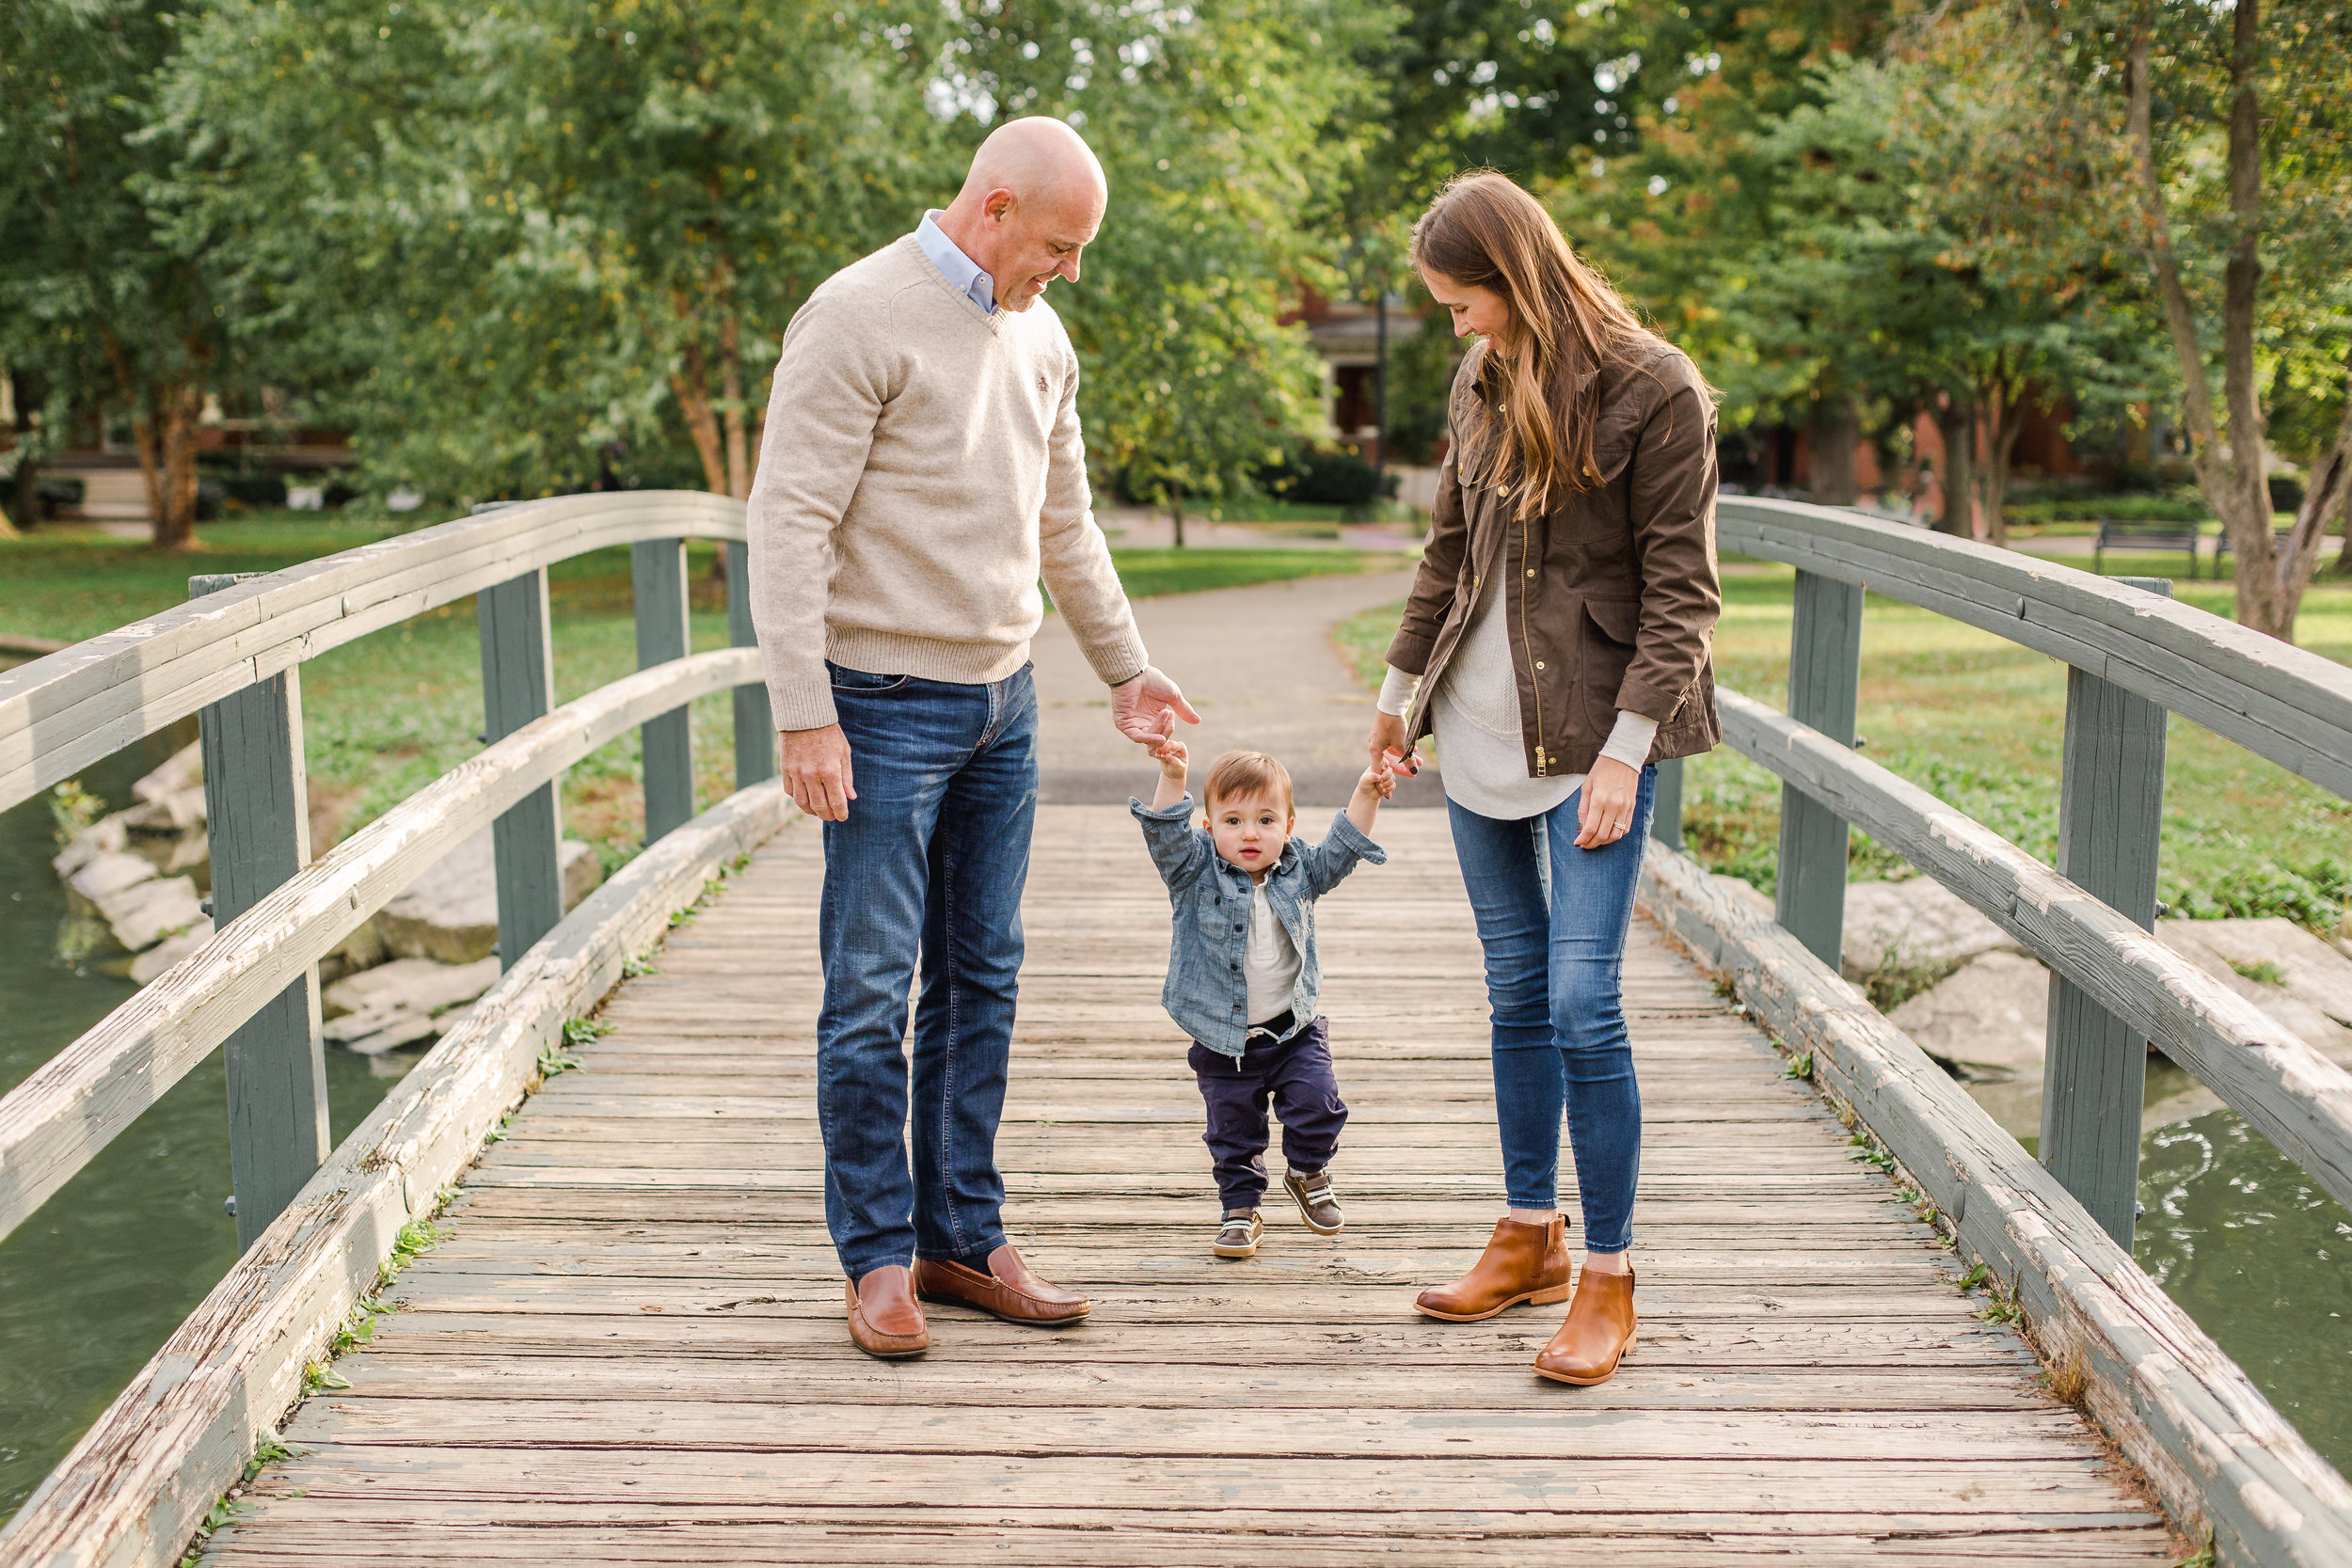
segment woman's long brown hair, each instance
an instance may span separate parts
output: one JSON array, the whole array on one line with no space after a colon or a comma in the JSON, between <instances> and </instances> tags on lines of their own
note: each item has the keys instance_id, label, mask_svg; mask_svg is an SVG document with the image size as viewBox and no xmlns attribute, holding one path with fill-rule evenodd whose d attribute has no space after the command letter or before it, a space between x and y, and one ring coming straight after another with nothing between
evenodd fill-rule
<instances>
[{"instance_id":1,"label":"woman's long brown hair","mask_svg":"<svg viewBox=\"0 0 2352 1568\"><path fill-rule=\"evenodd\" d=\"M1552 218L1534 197L1502 174L1482 171L1459 175L1443 187L1413 229L1409 255L1414 265L1465 286L1488 288L1509 303L1512 324L1508 341L1490 345L1481 371L1480 425L1465 457L1476 462L1482 480L1509 486L1519 517L1540 515L1565 494L1593 488L1600 480L1592 451L1603 368L1629 364L1634 345L1650 338L1635 314L1603 277L1578 258Z\"/></svg>"}]
</instances>

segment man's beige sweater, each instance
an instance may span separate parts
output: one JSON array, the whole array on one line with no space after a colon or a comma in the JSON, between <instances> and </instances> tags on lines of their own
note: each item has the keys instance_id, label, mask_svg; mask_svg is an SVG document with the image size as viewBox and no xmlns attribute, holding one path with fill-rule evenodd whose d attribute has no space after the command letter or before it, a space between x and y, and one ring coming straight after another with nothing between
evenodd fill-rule
<instances>
[{"instance_id":1,"label":"man's beige sweater","mask_svg":"<svg viewBox=\"0 0 2352 1568\"><path fill-rule=\"evenodd\" d=\"M1080 368L1060 321L1046 304L990 314L948 283L911 234L829 277L793 318L783 341L749 512L751 604L777 726L787 731L821 727L836 720L824 660L861 671L977 685L1003 679L1022 668L1042 617L1040 574L1097 676L1115 685L1143 671L1148 658L1091 508L1075 401Z\"/></svg>"}]
</instances>

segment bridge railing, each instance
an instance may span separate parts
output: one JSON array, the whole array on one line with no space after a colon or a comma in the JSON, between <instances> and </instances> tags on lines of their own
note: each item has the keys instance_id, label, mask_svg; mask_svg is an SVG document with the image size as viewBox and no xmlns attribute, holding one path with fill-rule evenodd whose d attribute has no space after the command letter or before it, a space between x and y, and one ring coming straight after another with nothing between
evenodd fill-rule
<instances>
[{"instance_id":1,"label":"bridge railing","mask_svg":"<svg viewBox=\"0 0 2352 1568\"><path fill-rule=\"evenodd\" d=\"M2352 796L2352 670L2170 599L2162 580L2114 578L1835 509L1726 496L1718 509L1721 548L1797 567L1787 714L1725 689L1718 693L1725 742L1784 780L1774 924L1746 913L1679 855L1650 857L1645 895L1675 930L1716 964L1910 1173L1961 1244L2003 1275L2050 1360L2082 1368L2088 1405L2154 1481L2177 1517L2213 1526L2225 1560L2352 1563L2352 1489L2131 1260L2147 1043L2154 1041L2341 1201L2352 1206L2352 1074L2153 937L2168 712L2179 714L2341 795ZM2061 658L2070 666L2057 868L1854 751L1864 587ZM2053 971L2038 1163L1839 977L1850 828L1858 826L2014 935ZM1654 836L1680 849L1680 767L1662 769Z\"/></svg>"},{"instance_id":2,"label":"bridge railing","mask_svg":"<svg viewBox=\"0 0 2352 1568\"><path fill-rule=\"evenodd\" d=\"M771 718L750 624L743 504L691 492L562 498L507 506L262 577L192 578L192 602L0 674L0 810L196 713L203 750L216 929L210 939L0 1098L0 1236L13 1229L215 1048L224 1046L240 1261L0 1534L0 1562L172 1561L219 1493L302 1389L304 1368L371 1284L403 1226L429 1212L572 1017L595 1004L632 955L701 894L708 872L785 820ZM427 869L486 824L493 833L502 978L339 1148L330 1148L316 964ZM470 594L478 601L486 747L314 861L308 837L299 669L307 658ZM563 911L555 784L562 771L634 726L642 731L647 850L567 916ZM556 707L547 568L570 557L623 543L630 546L639 671ZM735 691L737 793L697 817L687 704L723 689ZM690 655L685 550L687 537L721 540L728 555L730 648Z\"/></svg>"}]
</instances>

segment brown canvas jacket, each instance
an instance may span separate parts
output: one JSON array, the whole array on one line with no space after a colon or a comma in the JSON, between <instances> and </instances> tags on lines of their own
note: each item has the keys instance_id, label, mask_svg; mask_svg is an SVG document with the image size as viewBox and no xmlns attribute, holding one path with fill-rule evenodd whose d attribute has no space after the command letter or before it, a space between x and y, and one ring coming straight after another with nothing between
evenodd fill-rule
<instances>
[{"instance_id":1,"label":"brown canvas jacket","mask_svg":"<svg viewBox=\"0 0 2352 1568\"><path fill-rule=\"evenodd\" d=\"M1485 473L1481 452L1464 451L1463 433L1476 430L1477 377L1486 345L1473 346L1456 375L1450 411L1450 440L1424 554L1387 662L1422 679L1406 724L1409 743L1429 732L1431 700L1488 575L1501 571L1531 777L1588 772L1622 707L1660 721L1650 762L1702 752L1720 741L1709 649L1722 605L1715 547L1715 408L1690 359L1661 340L1631 365L1605 372L1593 452L1602 483L1571 495L1546 515L1520 521Z\"/></svg>"}]
</instances>

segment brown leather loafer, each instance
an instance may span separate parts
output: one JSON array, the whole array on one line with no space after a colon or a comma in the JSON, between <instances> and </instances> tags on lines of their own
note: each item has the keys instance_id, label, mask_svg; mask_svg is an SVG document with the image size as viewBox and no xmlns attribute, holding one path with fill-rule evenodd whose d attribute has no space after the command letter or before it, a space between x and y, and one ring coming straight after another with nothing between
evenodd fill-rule
<instances>
[{"instance_id":1,"label":"brown leather loafer","mask_svg":"<svg viewBox=\"0 0 2352 1568\"><path fill-rule=\"evenodd\" d=\"M845 1285L850 1334L857 1347L870 1355L888 1360L921 1354L928 1348L929 1338L925 1315L911 1288L911 1272L903 1265L886 1265Z\"/></svg>"},{"instance_id":2,"label":"brown leather loafer","mask_svg":"<svg viewBox=\"0 0 2352 1568\"><path fill-rule=\"evenodd\" d=\"M1471 1270L1454 1284L1423 1291L1415 1302L1416 1309L1427 1316L1449 1322L1481 1322L1520 1303L1549 1305L1569 1298L1573 1263L1565 1243L1565 1216L1556 1213L1546 1225L1499 1220L1483 1255Z\"/></svg>"},{"instance_id":3,"label":"brown leather loafer","mask_svg":"<svg viewBox=\"0 0 2352 1568\"><path fill-rule=\"evenodd\" d=\"M1586 1267L1578 1282L1566 1318L1533 1365L1537 1376L1575 1386L1594 1386L1609 1379L1633 1345L1637 1327L1633 1273L1607 1274Z\"/></svg>"},{"instance_id":4,"label":"brown leather loafer","mask_svg":"<svg viewBox=\"0 0 2352 1568\"><path fill-rule=\"evenodd\" d=\"M914 1266L914 1288L924 1300L951 1302L972 1307L1011 1323L1034 1326L1059 1326L1078 1322L1089 1315L1090 1304L1085 1295L1048 1283L1031 1273L1009 1243L988 1254L986 1274L949 1260L918 1259Z\"/></svg>"}]
</instances>

